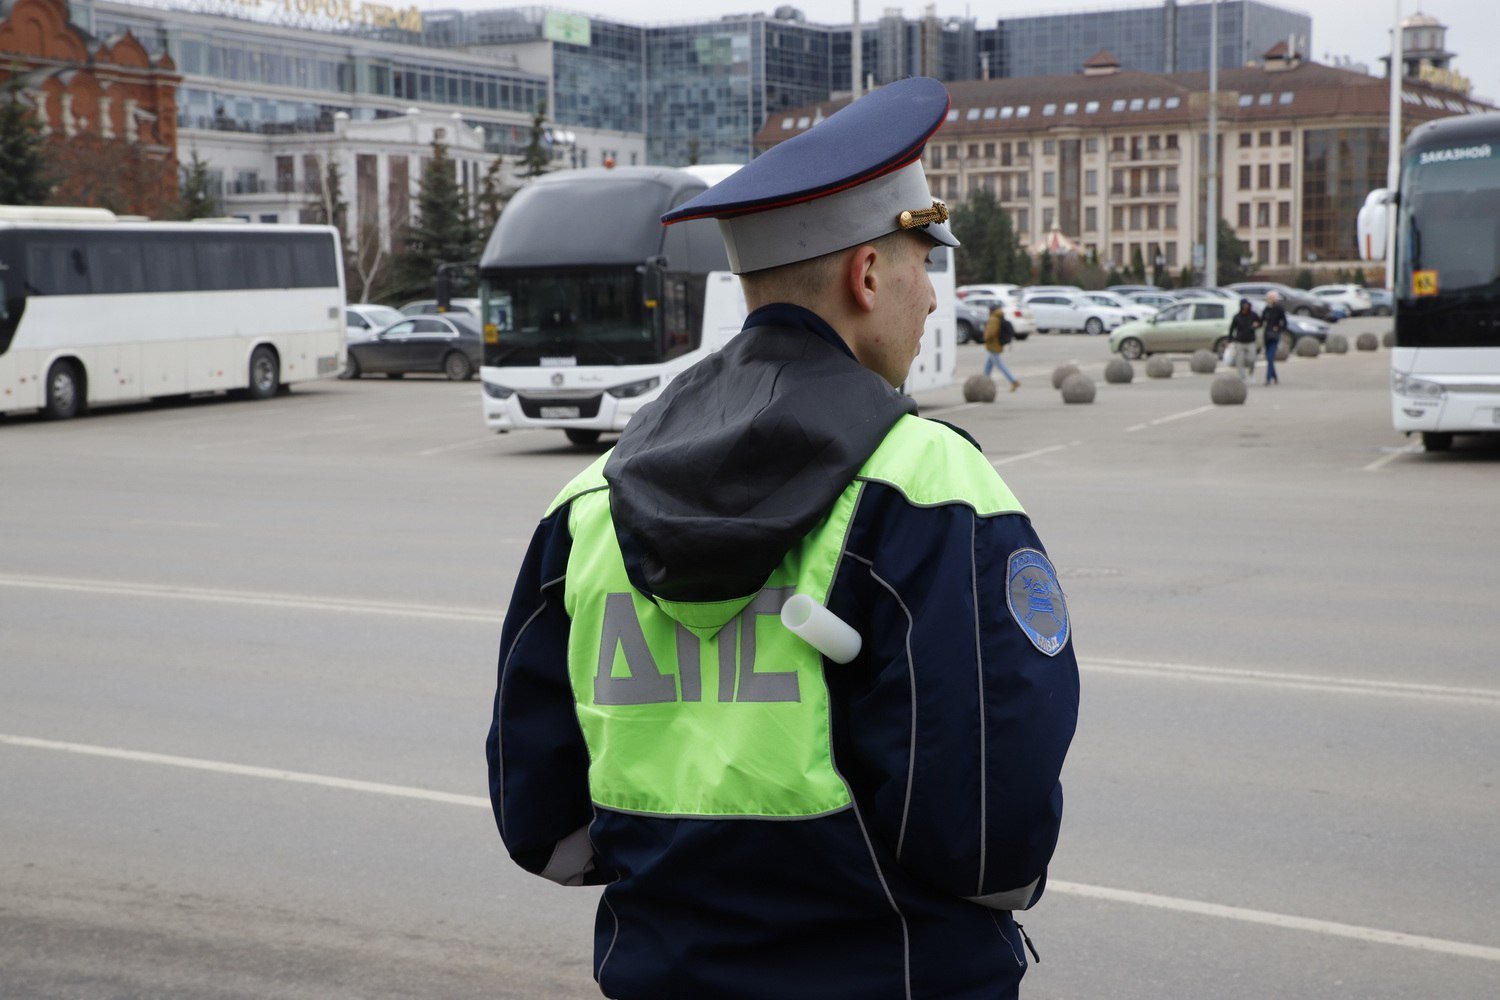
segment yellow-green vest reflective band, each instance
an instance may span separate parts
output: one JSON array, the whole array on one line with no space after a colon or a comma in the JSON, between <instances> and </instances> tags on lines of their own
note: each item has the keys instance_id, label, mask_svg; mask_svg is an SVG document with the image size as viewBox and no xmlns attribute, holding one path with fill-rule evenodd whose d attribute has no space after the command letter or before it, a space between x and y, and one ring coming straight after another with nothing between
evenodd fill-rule
<instances>
[{"instance_id":1,"label":"yellow-green vest reflective band","mask_svg":"<svg viewBox=\"0 0 1500 1000\"><path fill-rule=\"evenodd\" d=\"M780 607L798 591L826 603L852 517L867 480L889 484L918 506L962 502L983 515L1021 509L985 457L949 429L914 417L903 417L816 528L789 552L761 591L745 601L671 605L673 617L632 589L614 533L601 459L570 483L551 508L568 503L572 538L564 600L571 622L568 653L570 682L591 760L589 779L593 802L617 810L669 816L812 817L846 808L851 795L832 764L828 697L820 655L780 624ZM702 625L732 615L717 632Z\"/></svg>"}]
</instances>

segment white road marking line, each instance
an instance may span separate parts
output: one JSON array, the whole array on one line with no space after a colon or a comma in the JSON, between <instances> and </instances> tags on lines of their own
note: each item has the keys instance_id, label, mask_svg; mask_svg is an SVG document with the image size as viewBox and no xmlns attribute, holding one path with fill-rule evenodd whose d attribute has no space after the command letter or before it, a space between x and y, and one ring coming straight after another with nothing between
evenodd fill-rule
<instances>
[{"instance_id":1,"label":"white road marking line","mask_svg":"<svg viewBox=\"0 0 1500 1000\"><path fill-rule=\"evenodd\" d=\"M1403 933L1305 917L1081 883L1049 879L1048 890L1063 894L1269 926L1496 962L1500 962L1500 948ZM304 772L0 733L0 744L232 775L319 786L333 789L478 808L490 808L489 798Z\"/></svg>"},{"instance_id":2,"label":"white road marking line","mask_svg":"<svg viewBox=\"0 0 1500 1000\"><path fill-rule=\"evenodd\" d=\"M1135 676L1157 676L1217 683L1248 684L1296 690L1315 690L1335 693L1450 700L1490 706L1500 705L1500 689L1479 688L1399 682L1246 669L1220 668L1183 664L1085 656L1079 663L1084 670Z\"/></svg>"},{"instance_id":3,"label":"white road marking line","mask_svg":"<svg viewBox=\"0 0 1500 1000\"><path fill-rule=\"evenodd\" d=\"M993 460L991 464L996 467L1014 462L1028 459L1066 449L1070 445L1060 444Z\"/></svg>"},{"instance_id":4,"label":"white road marking line","mask_svg":"<svg viewBox=\"0 0 1500 1000\"><path fill-rule=\"evenodd\" d=\"M1111 902L1130 904L1344 938L1370 943L1391 945L1500 963L1500 948L1272 912L1092 885L1049 879L1047 889L1055 892Z\"/></svg>"},{"instance_id":5,"label":"white road marking line","mask_svg":"<svg viewBox=\"0 0 1500 1000\"><path fill-rule=\"evenodd\" d=\"M489 798L396 785L279 769L69 742L33 738L0 733L0 744L64 752L243 776L323 786L338 789L460 805L489 808Z\"/></svg>"},{"instance_id":6,"label":"white road marking line","mask_svg":"<svg viewBox=\"0 0 1500 1000\"><path fill-rule=\"evenodd\" d=\"M341 612L468 622L480 622L499 626L503 613L497 608L493 610L365 600L354 598L330 598L307 595L222 590L209 588L95 580L37 577L0 574L0 587L46 590L284 608L299 610Z\"/></svg>"},{"instance_id":7,"label":"white road marking line","mask_svg":"<svg viewBox=\"0 0 1500 1000\"><path fill-rule=\"evenodd\" d=\"M1181 412L1153 420L1149 421L1150 426L1156 426L1214 410L1216 406L1210 405L1206 405L1190 410Z\"/></svg>"},{"instance_id":8,"label":"white road marking line","mask_svg":"<svg viewBox=\"0 0 1500 1000\"><path fill-rule=\"evenodd\" d=\"M1365 472L1374 472L1379 471L1387 465L1397 459L1407 455L1421 452L1423 448L1418 441L1403 447L1399 448L1368 464L1361 469Z\"/></svg>"},{"instance_id":9,"label":"white road marking line","mask_svg":"<svg viewBox=\"0 0 1500 1000\"><path fill-rule=\"evenodd\" d=\"M481 439L472 439L468 441L449 444L420 451L416 453L420 458L444 453L472 448L491 443L496 439L494 435Z\"/></svg>"},{"instance_id":10,"label":"white road marking line","mask_svg":"<svg viewBox=\"0 0 1500 1000\"><path fill-rule=\"evenodd\" d=\"M296 594L284 594L117 581L44 577L0 574L0 588L30 589L322 611L480 623L498 629L503 625L503 610L455 606L440 606ZM1362 694L1457 701L1486 705L1500 704L1500 689L1413 683L1151 661L1091 656L1080 659L1083 670L1126 675L1196 680L1213 683L1246 684L1292 690L1315 690L1347 694ZM521 544L527 539L506 538L499 541Z\"/></svg>"},{"instance_id":11,"label":"white road marking line","mask_svg":"<svg viewBox=\"0 0 1500 1000\"><path fill-rule=\"evenodd\" d=\"M1141 423L1124 428L1126 433L1134 432L1145 429L1150 425L1147 423Z\"/></svg>"}]
</instances>

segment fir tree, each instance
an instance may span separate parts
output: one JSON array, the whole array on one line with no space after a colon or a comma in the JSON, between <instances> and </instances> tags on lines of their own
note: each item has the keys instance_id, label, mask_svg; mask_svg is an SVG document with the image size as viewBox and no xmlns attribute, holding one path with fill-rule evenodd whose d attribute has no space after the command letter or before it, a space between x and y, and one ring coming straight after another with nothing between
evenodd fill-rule
<instances>
[{"instance_id":1,"label":"fir tree","mask_svg":"<svg viewBox=\"0 0 1500 1000\"><path fill-rule=\"evenodd\" d=\"M956 252L956 279L959 284L988 283L992 282L1026 284L1030 279L1030 265L1024 249L1019 246L1008 212L1003 209L990 191L980 188L964 204L953 209L950 226L962 245Z\"/></svg>"},{"instance_id":2,"label":"fir tree","mask_svg":"<svg viewBox=\"0 0 1500 1000\"><path fill-rule=\"evenodd\" d=\"M1053 257L1049 250L1043 249L1038 259L1037 278L1037 283L1041 285L1050 285L1056 283L1056 278Z\"/></svg>"},{"instance_id":3,"label":"fir tree","mask_svg":"<svg viewBox=\"0 0 1500 1000\"><path fill-rule=\"evenodd\" d=\"M218 201L212 190L212 181L207 162L201 159L195 149L184 170L180 186L178 217L185 220L217 216L220 212Z\"/></svg>"},{"instance_id":4,"label":"fir tree","mask_svg":"<svg viewBox=\"0 0 1500 1000\"><path fill-rule=\"evenodd\" d=\"M529 143L521 161L521 175L528 180L546 173L550 166L550 156L546 147L545 132L546 101L542 100L538 104L532 120Z\"/></svg>"},{"instance_id":5,"label":"fir tree","mask_svg":"<svg viewBox=\"0 0 1500 1000\"><path fill-rule=\"evenodd\" d=\"M481 241L486 240L498 222L506 204L515 193L515 189L505 186L503 179L504 158L497 155L488 168L482 180L476 205Z\"/></svg>"},{"instance_id":6,"label":"fir tree","mask_svg":"<svg viewBox=\"0 0 1500 1000\"><path fill-rule=\"evenodd\" d=\"M1214 284L1222 286L1246 280L1249 271L1240 261L1247 255L1250 247L1236 236L1233 226L1221 217L1218 223L1217 235L1218 275Z\"/></svg>"},{"instance_id":7,"label":"fir tree","mask_svg":"<svg viewBox=\"0 0 1500 1000\"><path fill-rule=\"evenodd\" d=\"M17 68L13 65L3 85L3 94L0 98L0 204L23 205L40 205L48 199L54 184L48 173L48 164L44 146L45 138L32 110L23 100L24 85Z\"/></svg>"},{"instance_id":8,"label":"fir tree","mask_svg":"<svg viewBox=\"0 0 1500 1000\"><path fill-rule=\"evenodd\" d=\"M439 265L474 261L478 255L480 238L467 198L458 183L453 163L442 141L435 140L432 146L433 154L424 169L417 199L416 217L406 228L403 250L394 263L394 282L389 294L398 300L432 296ZM451 294L459 295L467 291L456 280Z\"/></svg>"}]
</instances>

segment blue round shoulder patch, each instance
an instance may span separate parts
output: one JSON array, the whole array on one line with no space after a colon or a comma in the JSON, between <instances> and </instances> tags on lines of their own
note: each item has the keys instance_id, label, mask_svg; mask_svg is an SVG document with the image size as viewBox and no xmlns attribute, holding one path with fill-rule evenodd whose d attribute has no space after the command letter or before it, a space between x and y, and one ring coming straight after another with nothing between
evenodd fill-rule
<instances>
[{"instance_id":1,"label":"blue round shoulder patch","mask_svg":"<svg viewBox=\"0 0 1500 1000\"><path fill-rule=\"evenodd\" d=\"M1070 627L1065 598L1058 581L1056 571L1045 555L1036 549L1024 548L1011 553L1007 567L1007 603L1012 616L1036 648L1048 656L1055 656L1068 642Z\"/></svg>"}]
</instances>

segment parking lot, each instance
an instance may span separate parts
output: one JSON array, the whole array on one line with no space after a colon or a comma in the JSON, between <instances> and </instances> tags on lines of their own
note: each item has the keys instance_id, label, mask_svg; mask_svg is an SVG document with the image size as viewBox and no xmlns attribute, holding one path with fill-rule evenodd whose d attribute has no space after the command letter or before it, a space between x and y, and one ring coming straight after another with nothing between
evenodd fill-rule
<instances>
[{"instance_id":1,"label":"parking lot","mask_svg":"<svg viewBox=\"0 0 1500 1000\"><path fill-rule=\"evenodd\" d=\"M594 890L561 888L523 874L506 860L489 813L483 755L501 620L528 537L554 492L596 455L553 432L489 434L481 424L478 383L415 378L317 382L263 403L210 399L109 409L72 422L0 419L0 996L21 998L220 997L590 997ZM1029 998L1491 997L1500 995L1500 804L1495 763L1500 759L1500 530L1496 524L1500 445L1472 438L1431 456L1389 428L1388 351L1289 359L1277 387L1252 386L1245 406L1211 406L1208 376L1190 374L1183 355L1172 378L1105 384L1106 337L1043 335L1007 349L1022 388L989 404L965 404L960 386L984 361L979 345L960 346L956 385L920 396L923 412L969 430L1030 513L1068 590L1083 681L1081 725L1063 778L1068 808L1046 898L1023 920L1041 955L1022 989ZM1072 360L1099 383L1094 404L1064 405L1049 375ZM1350 320L1337 332L1384 331L1389 320Z\"/></svg>"}]
</instances>

